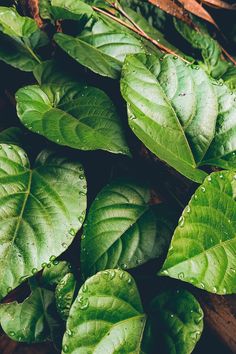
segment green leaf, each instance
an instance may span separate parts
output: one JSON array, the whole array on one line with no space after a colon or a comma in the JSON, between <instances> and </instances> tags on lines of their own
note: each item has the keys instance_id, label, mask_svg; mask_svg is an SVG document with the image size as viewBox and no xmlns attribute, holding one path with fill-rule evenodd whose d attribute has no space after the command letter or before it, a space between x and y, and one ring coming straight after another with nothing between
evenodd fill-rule
<instances>
[{"instance_id":1,"label":"green leaf","mask_svg":"<svg viewBox=\"0 0 236 354\"><path fill-rule=\"evenodd\" d=\"M79 21L83 19L88 19L93 15L93 11L92 7L87 4L83 1L77 0L78 1L70 0L51 0L51 11L54 18L54 19L65 20L72 20Z\"/></svg>"},{"instance_id":2,"label":"green leaf","mask_svg":"<svg viewBox=\"0 0 236 354\"><path fill-rule=\"evenodd\" d=\"M76 78L73 77L66 73L64 68L62 64L61 63L54 60L48 60L41 63L36 66L33 72L34 76L37 81L39 85L48 84L58 84L63 85L68 83L77 83Z\"/></svg>"},{"instance_id":3,"label":"green leaf","mask_svg":"<svg viewBox=\"0 0 236 354\"><path fill-rule=\"evenodd\" d=\"M4 7L0 6L0 38L1 42L0 55L0 59L18 69L25 71L32 71L36 65L40 62L40 60L36 53L36 50L47 43L48 39L44 32L38 29L36 22L30 18L20 16L14 8Z\"/></svg>"},{"instance_id":4,"label":"green leaf","mask_svg":"<svg viewBox=\"0 0 236 354\"><path fill-rule=\"evenodd\" d=\"M142 42L134 36L121 28L113 28L98 20L92 27L90 31L87 30L85 34L75 37L60 33L55 34L54 39L58 45L72 57L82 65L88 68L94 72L103 76L110 77L114 79L119 78L123 62L127 54L144 53L145 51L144 46Z\"/></svg>"},{"instance_id":5,"label":"green leaf","mask_svg":"<svg viewBox=\"0 0 236 354\"><path fill-rule=\"evenodd\" d=\"M154 299L151 303L148 314L148 319L150 327L150 333L152 341L151 346L148 353L152 354L156 353L156 349L159 348L159 352L163 354L191 354L201 335L203 328L203 312L200 305L193 295L186 290L182 289L178 290L172 290L167 290L162 292L157 296Z\"/></svg>"},{"instance_id":6,"label":"green leaf","mask_svg":"<svg viewBox=\"0 0 236 354\"><path fill-rule=\"evenodd\" d=\"M222 78L231 90L236 90L236 69L235 65L229 65L227 70L223 76L222 77Z\"/></svg>"},{"instance_id":7,"label":"green leaf","mask_svg":"<svg viewBox=\"0 0 236 354\"><path fill-rule=\"evenodd\" d=\"M10 127L0 132L0 143L8 144L12 145L11 144L23 147L25 138L24 135L24 133L20 128L16 127Z\"/></svg>"},{"instance_id":8,"label":"green leaf","mask_svg":"<svg viewBox=\"0 0 236 354\"><path fill-rule=\"evenodd\" d=\"M211 174L197 190L186 207L180 219L179 224L175 231L167 257L160 274L165 275L188 282L198 287L213 293L222 294L236 293L236 226L235 222L236 218L236 206L235 202L236 194L236 176L234 171L223 171Z\"/></svg>"},{"instance_id":9,"label":"green leaf","mask_svg":"<svg viewBox=\"0 0 236 354\"><path fill-rule=\"evenodd\" d=\"M195 19L198 29L198 31L192 28L187 24L180 20L174 19L174 23L177 30L195 49L201 50L201 54L204 62L204 68L212 77L216 78L220 78L227 71L228 65L227 61L221 59L222 55L222 50L220 46L216 40L212 38L208 32L206 27L200 21Z\"/></svg>"},{"instance_id":10,"label":"green leaf","mask_svg":"<svg viewBox=\"0 0 236 354\"><path fill-rule=\"evenodd\" d=\"M66 321L69 315L69 312L76 295L77 282L73 274L71 273L67 273L61 280L58 284L56 288L55 295L57 310L63 320Z\"/></svg>"},{"instance_id":11,"label":"green leaf","mask_svg":"<svg viewBox=\"0 0 236 354\"><path fill-rule=\"evenodd\" d=\"M129 124L133 131L146 146L161 159L165 161L185 176L198 182L202 181L206 173L196 168L198 162L204 154L209 146L214 136L215 126L217 114L217 100L212 87L205 73L198 67L199 70L195 70L190 67L186 66L184 62L171 56L166 56L161 63L161 68L159 70L153 68L160 66L159 60L153 56L139 55L127 56L123 69L121 83L121 91L124 98L128 102ZM206 104L201 104L203 99Z\"/></svg>"},{"instance_id":12,"label":"green leaf","mask_svg":"<svg viewBox=\"0 0 236 354\"><path fill-rule=\"evenodd\" d=\"M81 265L83 273L86 277L94 274L98 271L110 268L122 268L127 269L134 268L154 258L160 258L167 252L170 240L174 230L173 213L170 215L164 206L159 205L154 208L149 205L151 197L150 189L145 185L133 180L117 180L102 189L92 204L87 217L81 243Z\"/></svg>"},{"instance_id":13,"label":"green leaf","mask_svg":"<svg viewBox=\"0 0 236 354\"><path fill-rule=\"evenodd\" d=\"M57 153L45 150L38 156L34 168L30 169L28 157L22 149L16 146L0 144L0 181L1 185L0 194L0 219L1 227L0 238L1 242L0 255L1 276L0 291L0 298L4 297L11 289L16 287L43 267L53 258L61 254L71 243L76 233L82 224L86 207L86 183L82 165L76 161L71 160Z\"/></svg>"},{"instance_id":14,"label":"green leaf","mask_svg":"<svg viewBox=\"0 0 236 354\"><path fill-rule=\"evenodd\" d=\"M220 82L215 86L215 90L217 94L219 107L218 120L217 120L215 136L204 158L203 164L209 164L220 167L228 169L236 169L236 105L236 91L232 92L227 86Z\"/></svg>"},{"instance_id":15,"label":"green leaf","mask_svg":"<svg viewBox=\"0 0 236 354\"><path fill-rule=\"evenodd\" d=\"M60 324L57 317L54 304L54 293L48 290L40 288L36 288L30 295L29 297L25 299L23 303L19 303L15 302L1 305L1 326L4 332L13 340L18 342L37 343L52 339L55 332L59 335L60 329Z\"/></svg>"},{"instance_id":16,"label":"green leaf","mask_svg":"<svg viewBox=\"0 0 236 354\"><path fill-rule=\"evenodd\" d=\"M140 353L140 344L145 324L145 317L137 288L133 279L129 274L120 270L107 270L98 273L86 281L80 290L78 296L71 309L67 324L67 330L64 336L62 351L69 354L76 353L96 354L135 353Z\"/></svg>"},{"instance_id":17,"label":"green leaf","mask_svg":"<svg viewBox=\"0 0 236 354\"><path fill-rule=\"evenodd\" d=\"M129 150L126 144L120 120L116 110L110 98L102 91L96 88L87 86L80 83L73 83L69 82L62 85L52 83L47 85L37 86L29 86L22 88L16 93L17 107L17 112L21 121L27 128L44 136L48 139L58 144L68 146L76 149L87 150L95 150L100 149L116 153L129 154Z\"/></svg>"},{"instance_id":18,"label":"green leaf","mask_svg":"<svg viewBox=\"0 0 236 354\"><path fill-rule=\"evenodd\" d=\"M65 261L59 261L55 259L51 259L51 263L47 264L47 265L43 270L42 276L40 280L40 285L50 290L55 288L60 282L65 275L71 272L71 266L69 262Z\"/></svg>"}]
</instances>

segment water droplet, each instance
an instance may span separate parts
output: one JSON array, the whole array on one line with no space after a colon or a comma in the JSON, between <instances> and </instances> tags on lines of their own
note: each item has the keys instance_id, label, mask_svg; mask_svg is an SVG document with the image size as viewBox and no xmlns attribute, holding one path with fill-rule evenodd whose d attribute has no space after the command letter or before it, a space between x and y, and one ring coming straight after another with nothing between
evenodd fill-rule
<instances>
[{"instance_id":1,"label":"water droplet","mask_svg":"<svg viewBox=\"0 0 236 354\"><path fill-rule=\"evenodd\" d=\"M38 271L38 269L37 268L33 268L32 271L32 273L33 275L37 273Z\"/></svg>"},{"instance_id":2,"label":"water droplet","mask_svg":"<svg viewBox=\"0 0 236 354\"><path fill-rule=\"evenodd\" d=\"M69 230L69 234L72 236L75 236L76 235L76 231L72 228Z\"/></svg>"},{"instance_id":3,"label":"water droplet","mask_svg":"<svg viewBox=\"0 0 236 354\"><path fill-rule=\"evenodd\" d=\"M54 260L53 263L53 265L58 265L59 263L59 261L58 260Z\"/></svg>"},{"instance_id":4,"label":"water droplet","mask_svg":"<svg viewBox=\"0 0 236 354\"><path fill-rule=\"evenodd\" d=\"M121 268L123 269L127 269L128 268L127 264L123 263L125 264L121 264Z\"/></svg>"},{"instance_id":5,"label":"water droplet","mask_svg":"<svg viewBox=\"0 0 236 354\"><path fill-rule=\"evenodd\" d=\"M184 223L185 221L183 216L181 216L178 223L179 227L183 227L184 225Z\"/></svg>"},{"instance_id":6,"label":"water droplet","mask_svg":"<svg viewBox=\"0 0 236 354\"><path fill-rule=\"evenodd\" d=\"M9 293L12 291L12 287L8 287L7 290L8 294Z\"/></svg>"},{"instance_id":7,"label":"water droplet","mask_svg":"<svg viewBox=\"0 0 236 354\"><path fill-rule=\"evenodd\" d=\"M79 177L82 181L85 177L84 175L80 175Z\"/></svg>"},{"instance_id":8,"label":"water droplet","mask_svg":"<svg viewBox=\"0 0 236 354\"><path fill-rule=\"evenodd\" d=\"M49 259L50 262L53 262L56 258L56 256L52 255Z\"/></svg>"},{"instance_id":9,"label":"water droplet","mask_svg":"<svg viewBox=\"0 0 236 354\"><path fill-rule=\"evenodd\" d=\"M174 318L174 314L171 314L170 317L173 318Z\"/></svg>"},{"instance_id":10,"label":"water droplet","mask_svg":"<svg viewBox=\"0 0 236 354\"><path fill-rule=\"evenodd\" d=\"M88 287L86 283L82 286L82 292L86 293L88 291Z\"/></svg>"},{"instance_id":11,"label":"water droplet","mask_svg":"<svg viewBox=\"0 0 236 354\"><path fill-rule=\"evenodd\" d=\"M68 328L66 331L66 333L68 336L72 336L72 331Z\"/></svg>"},{"instance_id":12,"label":"water droplet","mask_svg":"<svg viewBox=\"0 0 236 354\"><path fill-rule=\"evenodd\" d=\"M185 273L181 272L178 274L178 278L181 280L185 279L184 278L184 274Z\"/></svg>"},{"instance_id":13,"label":"water droplet","mask_svg":"<svg viewBox=\"0 0 236 354\"><path fill-rule=\"evenodd\" d=\"M179 58L176 56L174 56L173 59L176 60Z\"/></svg>"},{"instance_id":14,"label":"water droplet","mask_svg":"<svg viewBox=\"0 0 236 354\"><path fill-rule=\"evenodd\" d=\"M211 176L210 176L206 179L210 182L212 181L212 180Z\"/></svg>"},{"instance_id":15,"label":"water droplet","mask_svg":"<svg viewBox=\"0 0 236 354\"><path fill-rule=\"evenodd\" d=\"M201 283L199 284L202 289L206 288L205 287L204 283Z\"/></svg>"},{"instance_id":16,"label":"water droplet","mask_svg":"<svg viewBox=\"0 0 236 354\"><path fill-rule=\"evenodd\" d=\"M204 194L206 190L206 188L202 186L201 189L201 190Z\"/></svg>"},{"instance_id":17,"label":"water droplet","mask_svg":"<svg viewBox=\"0 0 236 354\"><path fill-rule=\"evenodd\" d=\"M186 93L180 93L179 96L182 97L186 96Z\"/></svg>"},{"instance_id":18,"label":"water droplet","mask_svg":"<svg viewBox=\"0 0 236 354\"><path fill-rule=\"evenodd\" d=\"M129 278L127 282L128 284L132 284L132 278Z\"/></svg>"},{"instance_id":19,"label":"water droplet","mask_svg":"<svg viewBox=\"0 0 236 354\"><path fill-rule=\"evenodd\" d=\"M138 265L139 265L143 262L142 261L141 259L136 259L136 262L134 262Z\"/></svg>"},{"instance_id":20,"label":"water droplet","mask_svg":"<svg viewBox=\"0 0 236 354\"><path fill-rule=\"evenodd\" d=\"M86 310L89 306L89 302L88 298L84 298L82 296L78 302L79 302L79 308L82 310Z\"/></svg>"},{"instance_id":21,"label":"water droplet","mask_svg":"<svg viewBox=\"0 0 236 354\"><path fill-rule=\"evenodd\" d=\"M47 267L47 263L45 262L44 261L41 265L42 268L46 268Z\"/></svg>"},{"instance_id":22,"label":"water droplet","mask_svg":"<svg viewBox=\"0 0 236 354\"><path fill-rule=\"evenodd\" d=\"M186 212L189 213L191 212L191 209L189 205L186 207Z\"/></svg>"},{"instance_id":23,"label":"water droplet","mask_svg":"<svg viewBox=\"0 0 236 354\"><path fill-rule=\"evenodd\" d=\"M199 199L198 198L197 194L195 194L194 197L195 200Z\"/></svg>"},{"instance_id":24,"label":"water droplet","mask_svg":"<svg viewBox=\"0 0 236 354\"><path fill-rule=\"evenodd\" d=\"M67 353L68 351L68 346L66 345L64 345L62 346L63 352Z\"/></svg>"},{"instance_id":25,"label":"water droplet","mask_svg":"<svg viewBox=\"0 0 236 354\"><path fill-rule=\"evenodd\" d=\"M59 143L60 141L60 139L56 139L56 142Z\"/></svg>"},{"instance_id":26,"label":"water droplet","mask_svg":"<svg viewBox=\"0 0 236 354\"><path fill-rule=\"evenodd\" d=\"M230 268L230 270L232 273L236 273L236 269L232 268Z\"/></svg>"},{"instance_id":27,"label":"water droplet","mask_svg":"<svg viewBox=\"0 0 236 354\"><path fill-rule=\"evenodd\" d=\"M222 291L223 294L226 294L227 292L226 288L223 288Z\"/></svg>"},{"instance_id":28,"label":"water droplet","mask_svg":"<svg viewBox=\"0 0 236 354\"><path fill-rule=\"evenodd\" d=\"M67 244L66 243L62 243L62 247L65 248L67 248Z\"/></svg>"},{"instance_id":29,"label":"water droplet","mask_svg":"<svg viewBox=\"0 0 236 354\"><path fill-rule=\"evenodd\" d=\"M161 272L165 275L168 275L169 274L168 270L165 270Z\"/></svg>"},{"instance_id":30,"label":"water droplet","mask_svg":"<svg viewBox=\"0 0 236 354\"><path fill-rule=\"evenodd\" d=\"M10 336L14 337L15 336L15 332L14 331L10 331L9 334Z\"/></svg>"},{"instance_id":31,"label":"water droplet","mask_svg":"<svg viewBox=\"0 0 236 354\"><path fill-rule=\"evenodd\" d=\"M13 149L13 148L10 144L8 147L9 149Z\"/></svg>"},{"instance_id":32,"label":"water droplet","mask_svg":"<svg viewBox=\"0 0 236 354\"><path fill-rule=\"evenodd\" d=\"M120 279L123 279L125 275L125 273L123 271L119 273L121 274L119 275Z\"/></svg>"},{"instance_id":33,"label":"water droplet","mask_svg":"<svg viewBox=\"0 0 236 354\"><path fill-rule=\"evenodd\" d=\"M221 173L219 177L222 179L223 179L223 175Z\"/></svg>"},{"instance_id":34,"label":"water droplet","mask_svg":"<svg viewBox=\"0 0 236 354\"><path fill-rule=\"evenodd\" d=\"M81 237L81 240L84 240L86 236L85 235L84 233Z\"/></svg>"}]
</instances>

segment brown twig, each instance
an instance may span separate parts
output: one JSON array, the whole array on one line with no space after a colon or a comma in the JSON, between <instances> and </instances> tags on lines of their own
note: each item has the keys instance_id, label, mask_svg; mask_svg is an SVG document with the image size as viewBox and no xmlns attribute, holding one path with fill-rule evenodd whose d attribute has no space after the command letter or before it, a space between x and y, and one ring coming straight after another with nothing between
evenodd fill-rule
<instances>
[{"instance_id":1,"label":"brown twig","mask_svg":"<svg viewBox=\"0 0 236 354\"><path fill-rule=\"evenodd\" d=\"M94 6L93 7L94 11L95 11L104 15L110 18L118 23L134 32L144 38L149 41L157 47L162 51L173 55L179 58L185 62L189 64L191 64L192 63L182 57L178 54L165 46L149 36L142 30L137 29L137 26L132 26L125 22L108 12Z\"/></svg>"}]
</instances>

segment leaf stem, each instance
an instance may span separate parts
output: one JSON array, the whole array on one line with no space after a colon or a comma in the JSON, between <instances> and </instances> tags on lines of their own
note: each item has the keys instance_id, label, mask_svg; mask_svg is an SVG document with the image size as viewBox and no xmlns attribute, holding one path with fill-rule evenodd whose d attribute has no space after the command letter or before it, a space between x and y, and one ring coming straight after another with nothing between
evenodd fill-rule
<instances>
[{"instance_id":1,"label":"leaf stem","mask_svg":"<svg viewBox=\"0 0 236 354\"><path fill-rule=\"evenodd\" d=\"M134 27L133 19L132 22L133 26L132 26L120 19L108 12L101 9L97 7L93 6L94 11L95 11L104 15L110 18L118 23L134 32L144 38L149 41L164 52L166 52L175 56L179 58L185 62L189 64L191 64L192 63L182 57L178 54L170 49L166 47L162 44L160 43L156 40L147 35L136 23ZM129 18L127 17L124 15L128 20Z\"/></svg>"},{"instance_id":2,"label":"leaf stem","mask_svg":"<svg viewBox=\"0 0 236 354\"><path fill-rule=\"evenodd\" d=\"M24 42L25 47L34 59L40 64L43 62L40 60L40 59L29 46L25 43Z\"/></svg>"}]
</instances>

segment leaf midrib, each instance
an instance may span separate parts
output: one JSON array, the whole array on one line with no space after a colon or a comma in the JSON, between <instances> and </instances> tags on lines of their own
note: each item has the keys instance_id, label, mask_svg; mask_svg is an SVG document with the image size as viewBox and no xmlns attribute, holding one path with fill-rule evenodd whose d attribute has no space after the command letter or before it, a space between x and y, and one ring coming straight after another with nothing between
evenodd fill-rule
<instances>
[{"instance_id":1,"label":"leaf midrib","mask_svg":"<svg viewBox=\"0 0 236 354\"><path fill-rule=\"evenodd\" d=\"M8 257L12 249L12 247L14 243L17 236L18 232L22 219L28 198L30 194L31 183L32 181L32 170L29 169L27 172L29 173L29 178L27 188L25 192L25 197L22 205L20 214L18 217L17 225L16 226L13 236L12 240L8 248L8 250L5 256L5 262L8 262ZM6 271L7 267L3 267L3 273L2 277L4 278Z\"/></svg>"}]
</instances>

